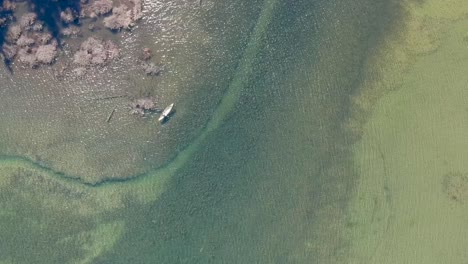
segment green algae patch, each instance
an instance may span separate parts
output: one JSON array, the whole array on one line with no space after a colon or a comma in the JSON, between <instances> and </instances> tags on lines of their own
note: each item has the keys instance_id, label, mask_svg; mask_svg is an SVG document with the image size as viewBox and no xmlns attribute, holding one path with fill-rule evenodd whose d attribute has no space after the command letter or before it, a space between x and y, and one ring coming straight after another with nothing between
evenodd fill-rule
<instances>
[{"instance_id":1,"label":"green algae patch","mask_svg":"<svg viewBox=\"0 0 468 264\"><path fill-rule=\"evenodd\" d=\"M409 42L393 42L393 46L388 46L387 54L398 53L403 54L393 61L389 57L384 61L389 65L380 65L383 79L367 83L375 85L374 92L380 89L380 96L363 96L355 101L362 100L361 106L368 104L367 118L360 131L361 139L355 146L355 168L360 177L350 206L347 232L349 247L346 251L346 263L462 263L467 261L466 248L468 244L467 206L465 202L467 195L468 151L468 92L467 88L468 46L466 40L468 21L464 16L468 13L468 6L462 1L452 1L454 5L429 1L409 8L410 18L421 21L408 21L406 31L398 37L408 35L413 39ZM430 35L418 30L418 23L429 25L438 25ZM461 9L449 16L445 10L451 6ZM427 43L436 43L433 48L427 49ZM399 70L395 66L402 62L404 66ZM403 62L397 59L404 57Z\"/></svg>"},{"instance_id":2,"label":"green algae patch","mask_svg":"<svg viewBox=\"0 0 468 264\"><path fill-rule=\"evenodd\" d=\"M463 204L468 201L468 175L460 173L452 173L445 174L443 182L443 190L446 194L448 198Z\"/></svg>"}]
</instances>

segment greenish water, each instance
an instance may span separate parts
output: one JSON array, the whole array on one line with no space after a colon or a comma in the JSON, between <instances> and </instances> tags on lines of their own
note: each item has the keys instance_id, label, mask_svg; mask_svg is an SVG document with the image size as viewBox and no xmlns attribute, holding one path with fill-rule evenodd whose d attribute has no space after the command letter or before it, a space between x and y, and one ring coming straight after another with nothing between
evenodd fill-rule
<instances>
[{"instance_id":1,"label":"greenish water","mask_svg":"<svg viewBox=\"0 0 468 264\"><path fill-rule=\"evenodd\" d=\"M355 8L363 14L357 21L352 14L345 12L347 5L343 3L328 4L299 1L292 5L267 0L262 11L273 20L266 25L257 24L256 30L266 30L254 33L247 45L244 59L230 86L228 96L233 96L220 104L230 110L226 105L233 104L234 109L228 113L228 119L212 119L207 128L208 132L186 162L169 181L165 191L156 202L142 205L130 203L122 213L128 225L124 236L111 252L99 260L105 263L127 263L137 259L143 262L187 263L335 263L339 260L340 236L340 218L344 218L346 203L354 178L350 165L348 147L353 142L341 128L341 122L346 119L348 97L359 81L359 69L368 46L358 44L379 36L378 28L370 27L371 32L360 32L358 26L377 17L385 5L379 4L373 8L357 2ZM337 18L343 21L338 32L330 31L330 23L336 23ZM268 18L260 17L257 23L266 22Z\"/></svg>"},{"instance_id":2,"label":"greenish water","mask_svg":"<svg viewBox=\"0 0 468 264\"><path fill-rule=\"evenodd\" d=\"M466 229L467 209L466 205L467 181L466 171L467 141L466 105L467 101L466 87L467 79L464 71L467 61L466 36L468 5L464 2L451 1L450 5L437 1L427 1L418 6L406 6L410 17L407 21L408 30L401 35L408 42L394 43L386 50L394 51L404 48L412 61L403 71L386 70L387 78L395 80L399 87L379 100L363 129L363 137L354 147L355 170L361 176L354 197L350 203L348 238L352 246L348 252L348 263L465 263L467 259L466 250L467 240ZM382 82L374 85L374 89L387 85Z\"/></svg>"},{"instance_id":3,"label":"greenish water","mask_svg":"<svg viewBox=\"0 0 468 264\"><path fill-rule=\"evenodd\" d=\"M48 154L52 161L64 147L67 153L55 162L32 162L31 153L3 157L0 163L0 224L0 262L11 263L350 263L415 263L410 250L399 259L395 257L407 244L417 248L417 241L407 237L401 245L398 224L390 234L386 228L397 215L387 201L412 200L397 182L400 169L408 165L403 161L388 165L394 172L392 186L398 191L389 194L390 187L384 184L388 172L381 170L381 156L399 158L400 149L390 149L397 141L390 132L380 152L374 137L392 129L404 132L402 125L413 122L405 119L407 112L417 112L426 105L417 105L394 118L388 113L397 107L393 98L386 104L386 86L376 92L367 86L385 75L366 74L387 69L371 60L372 56L386 58L386 41L398 31L396 21L406 21L407 8L387 1L292 1L265 0L261 1L204 2L211 11L188 14L196 29L186 36L199 36L172 50L165 41L153 44L168 52L173 72L152 87L153 80L139 80L145 89L155 92L160 88L165 100L180 99L176 116L165 127L143 126L133 140L140 147L121 153L125 145L104 136L112 161L106 166L105 157L94 163L87 160L74 162L73 157L91 153L99 156L102 152L60 144L59 148L46 144L33 147ZM41 124L31 123L28 137L10 136L0 141L7 154L21 154L22 148L27 149L27 139ZM362 96L361 102L377 105L375 115L359 113L350 100ZM175 135L159 152L157 142L148 146L142 143L155 132L158 140L168 139L166 128ZM402 45L412 51L434 52L430 45L408 38L408 42ZM461 50L464 43L417 66L416 77L429 65L446 58L452 49ZM378 255L380 242L387 238L391 254ZM399 75L392 76L394 82L410 84L418 81L409 73L407 79L400 80ZM130 155L153 157L146 161L118 158ZM107 177L115 172L120 176L138 176L128 180L114 181L122 177ZM411 129L405 135L404 147L412 144ZM434 85L433 101L444 95ZM349 130L350 119L359 123L353 131ZM12 120L5 118L0 120L13 129ZM132 136L123 131L118 132L119 139ZM130 130L134 121L122 120ZM394 69L398 62L390 61L388 68ZM24 146L18 149L11 147L18 141ZM404 65L414 65L412 56ZM368 101L365 95L379 93ZM179 34L178 28L172 28L171 34ZM457 221L453 221L451 231L456 230ZM137 37L128 39L130 47ZM172 43L185 40L183 35ZM416 115L415 120L429 120ZM89 133L98 136L100 129ZM101 182L93 187L89 182ZM85 108L95 114L94 108ZM407 159L417 155L409 153ZM418 185L418 180L408 185Z\"/></svg>"}]
</instances>

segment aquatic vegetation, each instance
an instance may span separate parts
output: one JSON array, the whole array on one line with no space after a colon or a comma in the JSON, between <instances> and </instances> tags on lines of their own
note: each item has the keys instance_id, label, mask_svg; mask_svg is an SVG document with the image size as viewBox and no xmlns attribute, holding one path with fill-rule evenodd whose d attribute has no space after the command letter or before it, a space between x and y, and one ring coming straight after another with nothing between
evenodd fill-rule
<instances>
[{"instance_id":1,"label":"aquatic vegetation","mask_svg":"<svg viewBox=\"0 0 468 264\"><path fill-rule=\"evenodd\" d=\"M56 45L50 44L45 44L47 45L42 45L37 48L36 53L36 58L39 63L47 64L51 64L53 62L57 55L57 49Z\"/></svg>"},{"instance_id":2,"label":"aquatic vegetation","mask_svg":"<svg viewBox=\"0 0 468 264\"><path fill-rule=\"evenodd\" d=\"M354 103L351 121L361 137L355 145L355 168L360 177L355 196L349 207L350 219L347 258L343 263L461 263L466 261L465 247L468 242L465 230L467 181L465 160L467 145L464 137L468 130L466 123L466 73L467 61L458 59L467 57L466 47L462 40L466 34L468 6L466 1L454 0L441 2L430 0L416 4L412 1L401 1L405 16L381 45L365 69L369 72Z\"/></svg>"},{"instance_id":3,"label":"aquatic vegetation","mask_svg":"<svg viewBox=\"0 0 468 264\"><path fill-rule=\"evenodd\" d=\"M36 0L30 0L19 3L29 6L30 12L23 14L17 23L13 23L16 14L15 9L16 5L8 1L1 1L2 7L0 10L0 22L2 31L0 35L0 40L1 52L6 62L13 62L17 54L19 61L32 67L36 67L41 64L49 64L53 63L58 54L55 52L52 60L51 52L57 50L65 40L61 37L80 37L81 31L81 22L90 19L95 19L112 11L112 15L102 18L104 26L113 30L124 28L129 30L142 16L142 2L138 0L133 0L121 1L119 6L114 6L113 1L101 0L80 1L78 0L56 1L48 0L44 1ZM30 32L40 32L42 31L51 35L52 40L48 44L41 40L36 46ZM101 56L95 56L95 61L78 63L86 66L101 65L105 63L107 59ZM39 49L40 54L35 58L37 50L40 45L55 45L55 50L48 46ZM23 47L27 46L31 48L22 50L14 46ZM95 31L95 27L90 27L85 30ZM48 53L48 58L46 59L44 53L46 49Z\"/></svg>"},{"instance_id":4,"label":"aquatic vegetation","mask_svg":"<svg viewBox=\"0 0 468 264\"><path fill-rule=\"evenodd\" d=\"M20 25L14 25L10 27L9 26L7 33L7 40L10 42L16 41L20 37L22 33L22 29Z\"/></svg>"},{"instance_id":5,"label":"aquatic vegetation","mask_svg":"<svg viewBox=\"0 0 468 264\"><path fill-rule=\"evenodd\" d=\"M22 29L27 30L28 30L36 23L37 19L37 14L32 12L29 12L21 16L19 23L19 25Z\"/></svg>"},{"instance_id":6,"label":"aquatic vegetation","mask_svg":"<svg viewBox=\"0 0 468 264\"><path fill-rule=\"evenodd\" d=\"M108 14L106 13L112 12L111 11L113 7L113 1L111 0L97 0L93 1L90 1L86 3L85 1L85 3L80 14L80 16L94 18L98 16Z\"/></svg>"},{"instance_id":7,"label":"aquatic vegetation","mask_svg":"<svg viewBox=\"0 0 468 264\"><path fill-rule=\"evenodd\" d=\"M109 28L114 30L124 28L124 29L128 29L134 25L134 22L132 12L129 8L124 5L122 5L118 7L114 7L112 10L112 15L108 16L109 17L104 18L103 22L105 27Z\"/></svg>"},{"instance_id":8,"label":"aquatic vegetation","mask_svg":"<svg viewBox=\"0 0 468 264\"><path fill-rule=\"evenodd\" d=\"M153 97L145 97L137 99L135 101L130 104L132 114L136 114L143 117L146 113L150 112L154 112L157 108L155 104L155 101Z\"/></svg>"},{"instance_id":9,"label":"aquatic vegetation","mask_svg":"<svg viewBox=\"0 0 468 264\"><path fill-rule=\"evenodd\" d=\"M7 34L6 43L2 45L2 50L4 57L11 62L17 55L19 61L33 67L37 66L39 64L51 64L55 59L57 55L57 42L49 32L41 32L35 30L35 25L42 25L36 21L37 15L33 13L27 13L21 17L21 19L19 23L9 27Z\"/></svg>"},{"instance_id":10,"label":"aquatic vegetation","mask_svg":"<svg viewBox=\"0 0 468 264\"><path fill-rule=\"evenodd\" d=\"M11 62L17 57L19 61L34 68L40 64L51 64L57 56L57 48L58 42L53 37L51 33L47 32L42 33L44 20L39 19L44 17L36 12L27 12L18 19L18 22L9 26L5 25L8 28L6 33L5 44L2 44L2 53L6 61Z\"/></svg>"},{"instance_id":11,"label":"aquatic vegetation","mask_svg":"<svg viewBox=\"0 0 468 264\"><path fill-rule=\"evenodd\" d=\"M2 51L3 55L6 60L11 61L16 55L18 50L16 46L14 45L3 44L2 47Z\"/></svg>"},{"instance_id":12,"label":"aquatic vegetation","mask_svg":"<svg viewBox=\"0 0 468 264\"><path fill-rule=\"evenodd\" d=\"M7 33L9 24L13 19L13 18L12 14L16 6L13 1L7 0L0 0L0 47L3 46ZM10 60L4 57L4 61L7 62Z\"/></svg>"},{"instance_id":13,"label":"aquatic vegetation","mask_svg":"<svg viewBox=\"0 0 468 264\"><path fill-rule=\"evenodd\" d=\"M101 66L109 62L114 59L118 58L120 51L116 44L109 40L106 41L90 37L80 44L80 48L74 55L72 62L82 67L97 66Z\"/></svg>"},{"instance_id":14,"label":"aquatic vegetation","mask_svg":"<svg viewBox=\"0 0 468 264\"><path fill-rule=\"evenodd\" d=\"M443 183L443 189L449 199L460 203L464 203L468 201L468 175L460 173L449 173L444 176Z\"/></svg>"},{"instance_id":15,"label":"aquatic vegetation","mask_svg":"<svg viewBox=\"0 0 468 264\"><path fill-rule=\"evenodd\" d=\"M151 59L152 55L152 53L151 49L145 47L144 49L143 47L141 58L142 60L146 61L150 59Z\"/></svg>"},{"instance_id":16,"label":"aquatic vegetation","mask_svg":"<svg viewBox=\"0 0 468 264\"><path fill-rule=\"evenodd\" d=\"M151 62L149 63L144 63L142 67L147 75L155 76L160 74L162 70L162 67L157 66L155 63Z\"/></svg>"},{"instance_id":17,"label":"aquatic vegetation","mask_svg":"<svg viewBox=\"0 0 468 264\"><path fill-rule=\"evenodd\" d=\"M60 12L60 19L65 23L71 23L75 21L78 17L78 16L75 10L70 9L72 8L67 7L64 11Z\"/></svg>"},{"instance_id":18,"label":"aquatic vegetation","mask_svg":"<svg viewBox=\"0 0 468 264\"><path fill-rule=\"evenodd\" d=\"M81 32L81 31L80 27L73 25L72 25L62 28L61 33L63 36L68 37L76 37L80 36Z\"/></svg>"}]
</instances>

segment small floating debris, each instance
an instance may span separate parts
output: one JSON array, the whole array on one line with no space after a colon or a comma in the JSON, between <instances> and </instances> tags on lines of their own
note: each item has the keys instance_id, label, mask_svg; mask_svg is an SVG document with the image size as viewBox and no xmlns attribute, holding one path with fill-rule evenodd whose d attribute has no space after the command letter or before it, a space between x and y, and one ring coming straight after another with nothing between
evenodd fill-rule
<instances>
[{"instance_id":1,"label":"small floating debris","mask_svg":"<svg viewBox=\"0 0 468 264\"><path fill-rule=\"evenodd\" d=\"M165 121L168 116L172 113L174 105L174 103L171 104L164 109L158 120L158 121L163 122Z\"/></svg>"},{"instance_id":2,"label":"small floating debris","mask_svg":"<svg viewBox=\"0 0 468 264\"><path fill-rule=\"evenodd\" d=\"M106 121L108 124L110 122L116 110L115 107L110 113L107 118Z\"/></svg>"}]
</instances>

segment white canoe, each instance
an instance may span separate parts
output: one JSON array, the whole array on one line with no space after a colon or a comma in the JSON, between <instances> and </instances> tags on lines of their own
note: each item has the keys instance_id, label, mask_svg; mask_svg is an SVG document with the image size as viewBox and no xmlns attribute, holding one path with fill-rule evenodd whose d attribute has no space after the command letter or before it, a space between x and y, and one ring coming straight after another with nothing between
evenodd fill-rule
<instances>
[{"instance_id":1,"label":"white canoe","mask_svg":"<svg viewBox=\"0 0 468 264\"><path fill-rule=\"evenodd\" d=\"M166 117L170 115L173 109L174 105L174 103L171 104L164 109L160 116L158 120L161 122L165 120Z\"/></svg>"}]
</instances>

